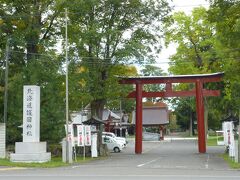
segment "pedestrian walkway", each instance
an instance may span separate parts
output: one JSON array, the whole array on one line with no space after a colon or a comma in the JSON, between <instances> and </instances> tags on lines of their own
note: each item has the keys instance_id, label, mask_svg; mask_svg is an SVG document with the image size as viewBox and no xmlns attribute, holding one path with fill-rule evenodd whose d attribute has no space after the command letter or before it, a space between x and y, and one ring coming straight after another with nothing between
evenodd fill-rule
<instances>
[{"instance_id":1,"label":"pedestrian walkway","mask_svg":"<svg viewBox=\"0 0 240 180\"><path fill-rule=\"evenodd\" d=\"M9 179L5 177L10 177L11 180L20 179L15 177L20 176L25 180L36 179L31 177L40 177L37 179L59 179L59 177L64 177L64 179L73 179L71 178L80 179L123 179L129 180L136 179L148 179L155 180L160 179L171 180L175 179L182 180L204 180L217 180L222 179L227 180L240 179L240 171L236 170L232 170L219 154L224 153L224 146L217 146L207 147L207 153L198 153L197 140L179 140L151 142L147 141L143 142L143 154L135 154L135 140L130 140L126 148L125 147L121 153L110 153L109 157L94 161L91 161L77 165L65 167L44 169L42 168L35 168L23 170L17 170L8 172L8 170L0 171L0 179Z\"/></svg>"},{"instance_id":2,"label":"pedestrian walkway","mask_svg":"<svg viewBox=\"0 0 240 180\"><path fill-rule=\"evenodd\" d=\"M6 171L17 170L26 169L28 168L20 167L12 167L0 166L0 171Z\"/></svg>"},{"instance_id":3,"label":"pedestrian walkway","mask_svg":"<svg viewBox=\"0 0 240 180\"><path fill-rule=\"evenodd\" d=\"M224 153L225 149L223 146L215 146L207 147L207 153L198 153L198 143L196 138L167 137L164 141L143 141L143 151L141 155L136 155L134 151L135 143L134 139L130 140L126 148L120 153L111 153L109 158L103 161L104 163L100 161L98 162L93 162L95 165L99 163L99 166L108 168L114 166L143 168L157 169L162 170L169 170L173 169L184 170L184 171L189 170L197 171L198 170L216 170L214 171L230 170L230 168L220 155Z\"/></svg>"}]
</instances>

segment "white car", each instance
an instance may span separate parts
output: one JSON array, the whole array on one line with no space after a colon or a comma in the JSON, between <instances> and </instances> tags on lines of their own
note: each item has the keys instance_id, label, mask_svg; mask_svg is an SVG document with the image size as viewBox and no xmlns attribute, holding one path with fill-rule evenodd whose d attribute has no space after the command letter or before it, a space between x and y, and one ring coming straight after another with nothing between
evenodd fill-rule
<instances>
[{"instance_id":1,"label":"white car","mask_svg":"<svg viewBox=\"0 0 240 180\"><path fill-rule=\"evenodd\" d=\"M108 136L102 136L102 142L107 145L107 147L110 151L119 152L123 149L124 145L116 140L116 139L113 138Z\"/></svg>"},{"instance_id":2,"label":"white car","mask_svg":"<svg viewBox=\"0 0 240 180\"><path fill-rule=\"evenodd\" d=\"M125 147L127 143L126 138L121 137L117 137L114 133L110 132L102 132L102 135L105 136L111 137L124 144Z\"/></svg>"}]
</instances>

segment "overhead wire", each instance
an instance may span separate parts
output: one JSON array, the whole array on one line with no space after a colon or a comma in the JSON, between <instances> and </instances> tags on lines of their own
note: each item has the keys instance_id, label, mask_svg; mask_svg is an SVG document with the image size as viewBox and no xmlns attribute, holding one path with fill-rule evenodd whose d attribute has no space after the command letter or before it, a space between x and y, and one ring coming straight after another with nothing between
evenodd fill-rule
<instances>
[{"instance_id":1,"label":"overhead wire","mask_svg":"<svg viewBox=\"0 0 240 180\"><path fill-rule=\"evenodd\" d=\"M209 5L207 4L200 4L196 5L188 5L172 6L175 7L196 7L204 5ZM21 42L23 43L35 45L38 45L45 44L45 42L39 42L37 43L33 41L32 40L32 44L30 40L30 42ZM26 53L29 54L36 55L40 56L53 57L52 55L43 54L35 53ZM24 17L26 15L7 15L5 16L0 16L0 18L5 17ZM164 64L169 63L167 64L174 63L176 62L168 61L164 61L166 62L161 62L153 63L153 64L157 65L160 64ZM36 14L26 14L27 17L28 16L40 16L42 15ZM69 12L69 14L81 14L81 12ZM19 53L23 53L25 52L17 51L13 51L12 52ZM82 58L94 58L92 57L79 57ZM183 62L193 62L191 61L180 61ZM59 11L61 12L57 12L60 13L66 13L62 11ZM26 5L34 5L32 4L23 4ZM59 41L61 41L64 39L59 39ZM158 61L161 59L157 59ZM56 40L55 38L53 41ZM72 6L72 1L71 4ZM53 15L52 13L51 15ZM167 60L169 60L168 58ZM152 65L152 63L150 64Z\"/></svg>"},{"instance_id":2,"label":"overhead wire","mask_svg":"<svg viewBox=\"0 0 240 180\"><path fill-rule=\"evenodd\" d=\"M43 16L43 14L29 14L25 12L22 12L26 14L27 15L16 15L12 14L4 15L0 15L0 18L5 17L30 17L28 16L34 17ZM171 6L174 8L182 8L197 7L206 6L211 4L200 4L202 3L195 5L170 5ZM68 14L82 14L82 12L68 12ZM64 2L64 4L69 3L69 5L73 5L73 3L68 1L66 2ZM65 11L60 11L57 13L61 14L65 14ZM30 4L31 3L27 4L23 4L27 6L29 5L33 5L35 4ZM52 15L55 13L51 14Z\"/></svg>"},{"instance_id":3,"label":"overhead wire","mask_svg":"<svg viewBox=\"0 0 240 180\"><path fill-rule=\"evenodd\" d=\"M63 38L59 38L49 39L43 40L43 42L35 41L20 40L16 38L15 39L12 37L8 36L7 40L9 37L10 41L10 42L19 43L25 44L40 45L46 43L46 44L51 43L53 42L51 41L59 41L64 42L65 39ZM222 49L221 52L225 52L223 53L234 51L240 51L240 48L230 48L226 49ZM211 50L215 50L213 47ZM48 42L44 42L45 41L49 41Z\"/></svg>"},{"instance_id":4,"label":"overhead wire","mask_svg":"<svg viewBox=\"0 0 240 180\"><path fill-rule=\"evenodd\" d=\"M163 58L165 59L161 58L156 58L156 61L164 61L166 62L159 62L162 63L172 63L170 62L176 59L170 57L168 58ZM25 41L21 41L17 40L18 41L11 40L11 42L14 41L12 42L19 43L27 44L36 45L44 45L44 43L29 43ZM227 53L231 52L238 51L240 50L240 48L231 48L233 49L229 49L221 50L221 53ZM78 57L83 58L87 59L85 58L100 59L113 59L115 58L116 60L116 57L112 58L107 58L101 57L103 58L96 57L92 57L80 56ZM38 53L27 53L27 54L37 55L42 56L46 56L53 57L53 55L49 55ZM20 53L26 53L21 51L12 50L13 52ZM57 54L61 55L62 53L61 52L57 53ZM60 41L65 40L63 39L59 39ZM16 45L15 43L15 46L22 46L20 45ZM57 46L56 48L53 48L53 50L56 50ZM214 50L213 48L212 50ZM177 58L176 60L178 60ZM166 59L167 61L165 61Z\"/></svg>"},{"instance_id":5,"label":"overhead wire","mask_svg":"<svg viewBox=\"0 0 240 180\"><path fill-rule=\"evenodd\" d=\"M131 63L129 64L142 65L153 65L168 64L185 63L192 63L195 61L191 60L178 59L176 62L172 61L164 61L152 63L143 63ZM24 54L25 55L30 55L43 56L51 58L61 58L62 54L56 55L50 55L38 53L28 53L20 51L12 50L11 51L11 52ZM93 57L79 56L80 60L87 59L89 59L98 60L102 62L106 61L105 63L110 65L114 64L108 61L113 59L115 58L103 58ZM240 60L240 57L224 57L226 58L221 58L219 59L220 61L225 60ZM86 62L83 63L91 64L95 64L95 62L88 61ZM129 61L134 61L130 59ZM70 58L73 59L77 59L75 58ZM121 59L120 62L122 62ZM138 60L134 60L136 61ZM217 59L216 61L218 61Z\"/></svg>"},{"instance_id":6,"label":"overhead wire","mask_svg":"<svg viewBox=\"0 0 240 180\"><path fill-rule=\"evenodd\" d=\"M156 61L160 61L162 62L152 63L155 64L159 64L174 63L173 60L175 59L171 58L167 58L163 59L156 58ZM46 54L36 53L28 53L21 51L12 50L12 52L19 53L25 54L24 53L28 54L41 56L54 57L53 55L49 55L45 53ZM46 43L29 43L25 41L11 39L11 42L18 43L28 44L35 45L43 45ZM240 49L240 48L234 48L232 49L227 49L220 51L222 52L229 53L227 52L239 51ZM87 59L85 58L98 59L115 59L113 58L105 58L101 57L103 58L93 57L84 57L79 56L79 58L83 58ZM61 41L65 40L62 38L57 39L60 41ZM60 51L58 56L62 55ZM182 63L185 62L189 62L187 61L181 61ZM21 45L16 45L15 43L15 46L20 46L21 48ZM55 49L56 50L57 46ZM238 60L237 57L236 59ZM178 61L177 58L176 60ZM53 49L54 51L54 48ZM168 61L165 61L166 60Z\"/></svg>"}]
</instances>

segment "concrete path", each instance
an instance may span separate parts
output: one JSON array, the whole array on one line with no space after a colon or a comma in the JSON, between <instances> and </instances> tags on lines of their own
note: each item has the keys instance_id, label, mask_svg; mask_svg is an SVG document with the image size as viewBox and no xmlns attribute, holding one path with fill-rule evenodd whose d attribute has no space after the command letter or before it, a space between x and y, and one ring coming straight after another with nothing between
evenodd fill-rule
<instances>
[{"instance_id":1,"label":"concrete path","mask_svg":"<svg viewBox=\"0 0 240 180\"><path fill-rule=\"evenodd\" d=\"M21 180L22 179L26 180L35 179L55 180L64 179L85 179L89 180L104 179L118 180L122 179L126 180L135 179L140 180L144 179L153 180L159 179L168 180L176 179L181 180L191 179L198 180L217 180L221 179L228 180L233 180L240 179L240 171L230 169L225 161L220 156L224 151L224 147L207 147L207 153L203 154L198 154L197 141L195 140L170 140L172 141L152 142L143 142L143 153L137 156L134 152L134 141L130 141L127 147L120 153L112 153L108 158L83 164L76 164L70 167L66 167L50 169L35 169L5 171L0 171L0 180L15 179Z\"/></svg>"}]
</instances>

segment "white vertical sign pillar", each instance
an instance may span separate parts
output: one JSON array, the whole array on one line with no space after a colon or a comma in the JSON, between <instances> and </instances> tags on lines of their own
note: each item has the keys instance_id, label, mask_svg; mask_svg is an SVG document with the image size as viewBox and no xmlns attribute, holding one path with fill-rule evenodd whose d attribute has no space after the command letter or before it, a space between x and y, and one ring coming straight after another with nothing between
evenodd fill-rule
<instances>
[{"instance_id":1,"label":"white vertical sign pillar","mask_svg":"<svg viewBox=\"0 0 240 180\"><path fill-rule=\"evenodd\" d=\"M51 160L51 153L46 152L47 147L47 143L45 142L40 142L40 88L39 86L31 85L27 85L29 86L24 86L23 91L23 142L16 142L15 145L15 153L11 153L10 156L10 161L15 162L23 162L27 163L36 162L46 162Z\"/></svg>"},{"instance_id":2,"label":"white vertical sign pillar","mask_svg":"<svg viewBox=\"0 0 240 180\"><path fill-rule=\"evenodd\" d=\"M85 145L84 140L85 142L85 138L84 134L85 136L84 129L84 125L78 125L77 128L77 133L78 131L77 135L78 141L78 146L83 147Z\"/></svg>"},{"instance_id":3,"label":"white vertical sign pillar","mask_svg":"<svg viewBox=\"0 0 240 180\"><path fill-rule=\"evenodd\" d=\"M85 160L85 146L91 146L91 150L93 154L93 150L94 152L94 155L92 154L92 157L97 157L97 152L94 151L96 151L98 150L92 147L91 125L90 127L90 125L78 125L77 128L77 132L78 146L83 147L83 157ZM97 143L96 138L96 136L94 136L95 139L94 140L95 145Z\"/></svg>"},{"instance_id":4,"label":"white vertical sign pillar","mask_svg":"<svg viewBox=\"0 0 240 180\"><path fill-rule=\"evenodd\" d=\"M71 142L72 146L70 147L74 147L75 145L74 134L73 130L74 132L73 127L73 126L74 125L70 124L68 126L68 133L67 138L68 136L68 142ZM67 134L67 128L65 124L65 130Z\"/></svg>"},{"instance_id":5,"label":"white vertical sign pillar","mask_svg":"<svg viewBox=\"0 0 240 180\"><path fill-rule=\"evenodd\" d=\"M91 146L91 126L87 125L85 127L85 146Z\"/></svg>"},{"instance_id":6,"label":"white vertical sign pillar","mask_svg":"<svg viewBox=\"0 0 240 180\"><path fill-rule=\"evenodd\" d=\"M91 156L94 157L98 157L97 146L97 134L96 133L92 135L92 139L91 150Z\"/></svg>"},{"instance_id":7,"label":"white vertical sign pillar","mask_svg":"<svg viewBox=\"0 0 240 180\"><path fill-rule=\"evenodd\" d=\"M40 140L40 87L38 86L24 86L23 106L23 142L39 142Z\"/></svg>"}]
</instances>

